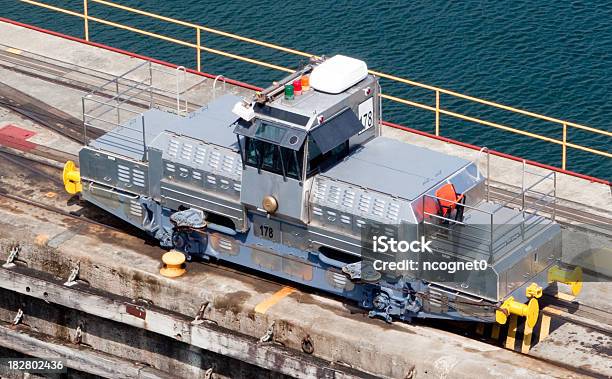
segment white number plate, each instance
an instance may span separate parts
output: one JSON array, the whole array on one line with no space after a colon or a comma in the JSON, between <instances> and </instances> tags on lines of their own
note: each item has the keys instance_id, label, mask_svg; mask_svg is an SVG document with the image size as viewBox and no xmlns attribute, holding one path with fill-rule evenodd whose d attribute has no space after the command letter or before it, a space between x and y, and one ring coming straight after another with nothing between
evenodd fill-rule
<instances>
[{"instance_id":1,"label":"white number plate","mask_svg":"<svg viewBox=\"0 0 612 379\"><path fill-rule=\"evenodd\" d=\"M373 101L373 97L372 97L359 104L358 110L359 118L364 128L365 131L374 125L374 117L373 110L374 112Z\"/></svg>"}]
</instances>

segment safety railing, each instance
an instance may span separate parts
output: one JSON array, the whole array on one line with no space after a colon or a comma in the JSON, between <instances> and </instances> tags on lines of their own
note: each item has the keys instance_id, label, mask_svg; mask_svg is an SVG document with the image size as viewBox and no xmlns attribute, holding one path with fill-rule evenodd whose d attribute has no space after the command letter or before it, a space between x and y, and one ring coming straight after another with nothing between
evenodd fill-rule
<instances>
[{"instance_id":1,"label":"safety railing","mask_svg":"<svg viewBox=\"0 0 612 379\"><path fill-rule=\"evenodd\" d=\"M89 144L88 131L94 128L104 131L105 135L97 141L99 148L106 149L111 146L118 151L130 152L146 160L147 140L145 118L142 112L143 108L147 109L155 108L180 115L184 115L188 112L186 100L180 98L184 87L185 69L180 67L172 71L156 68L149 60L139 64L123 74L107 81L82 97L83 131L85 144ZM158 81L164 82L163 77L173 76L176 83L176 92L156 86L155 76Z\"/></svg>"},{"instance_id":2,"label":"safety railing","mask_svg":"<svg viewBox=\"0 0 612 379\"><path fill-rule=\"evenodd\" d=\"M556 172L552 171L546 174L528 171L523 161L522 182L521 191L502 203L483 203L477 200L473 200L473 205L465 204L465 200L455 201L429 194L425 194L420 200L423 213L424 234L436 243L438 249L450 254L461 256L463 251L466 257L471 256L481 258L485 257L491 262L502 252L506 252L509 248L514 247L535 235L543 228L555 220L556 206ZM441 201L453 204L455 209L463 208L464 216L470 215L470 223L449 216L445 217L434 210ZM468 191L465 196L473 196L474 192ZM550 217L545 217L547 212Z\"/></svg>"},{"instance_id":3,"label":"safety railing","mask_svg":"<svg viewBox=\"0 0 612 379\"><path fill-rule=\"evenodd\" d=\"M420 102L382 93L381 98L397 103L432 112L435 116L435 136L441 136L441 116L447 116L472 123L554 144L561 147L560 168L565 170L567 166L567 152L569 148L610 159L612 152L582 145L568 140L568 130L573 129L599 136L612 137L612 132L591 127L572 122L527 111L430 85L425 84L370 69L370 73L411 88L419 88L430 92L433 96L433 105L424 104ZM91 22L94 22L194 49L196 54L196 69L202 71L202 51L275 70L292 73L294 69L266 62L256 59L220 50L204 45L204 34L207 33L301 57L312 58L316 55L297 50L199 25L164 16L104 0L83 0L83 10L79 12L32 0L19 0L25 3L69 15L81 18L84 24L85 39L89 41ZM456 112L443 107L441 95L474 103L528 117L535 120L545 121L556 125L562 137L559 139L476 117ZM140 16L192 29L195 41L191 42L112 21L91 14L90 3L94 3ZM602 146L612 146L612 142L602 143Z\"/></svg>"}]
</instances>

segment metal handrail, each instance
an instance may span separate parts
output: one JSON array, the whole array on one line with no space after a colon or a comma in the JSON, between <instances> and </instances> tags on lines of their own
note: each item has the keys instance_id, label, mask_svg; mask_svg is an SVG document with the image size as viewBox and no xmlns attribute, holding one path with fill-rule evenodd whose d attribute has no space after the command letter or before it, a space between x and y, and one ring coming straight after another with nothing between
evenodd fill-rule
<instances>
[{"instance_id":1,"label":"metal handrail","mask_svg":"<svg viewBox=\"0 0 612 379\"><path fill-rule=\"evenodd\" d=\"M427 221L426 216L430 219L435 219L445 221L453 225L469 226L471 228L489 233L489 239L473 236L478 240L488 245L489 255L492 258L494 254L500 250L505 248L517 239L511 236L515 234L524 241L530 235L529 233L537 224L541 224L544 221L536 219L535 223L528 222L538 215L540 211L550 204L553 203L553 216L555 212L556 196L556 174L553 172L546 175L534 174L540 177L537 181L526 187L523 180L521 191L518 195L513 196L510 200L496 207L493 211L489 211L439 197L434 195L424 194L422 199L418 199L422 202L423 222L424 224L451 231L453 229ZM482 228L475 225L469 225L463 222L455 220L432 213L425 210L425 203L427 197L436 200L444 200L467 209L489 215L490 220L490 224L489 228ZM510 203L519 197L523 197L521 212L516 214L502 224L495 224L495 216L499 211ZM533 189L546 180L553 180L553 188L546 193L541 193ZM541 195L527 208L524 200L526 192L535 192ZM477 159L473 163L477 163L485 149L483 148L479 153ZM509 221L520 219L519 223L513 224ZM529 173L523 166L524 174ZM506 231L500 229L509 227ZM547 201L548 197L553 200ZM527 212L528 216L524 217Z\"/></svg>"},{"instance_id":2,"label":"metal handrail","mask_svg":"<svg viewBox=\"0 0 612 379\"><path fill-rule=\"evenodd\" d=\"M520 196L523 196L526 192L530 191L537 185L541 183L545 180L551 178L549 177L553 175L553 171L547 175L543 177L528 187L521 190L521 192L515 195L511 198L505 202L498 205L496 209L496 211L506 206L516 199Z\"/></svg>"},{"instance_id":3,"label":"metal handrail","mask_svg":"<svg viewBox=\"0 0 612 379\"><path fill-rule=\"evenodd\" d=\"M436 116L435 129L436 136L440 136L440 114L479 124L512 133L536 139L561 146L561 168L565 170L567 165L567 147L612 159L612 153L581 145L567 141L567 131L568 127L574 128L612 138L612 132L595 128L524 110L434 86L429 85L374 70L368 70L372 74L396 82L432 91L435 96L435 107L385 94L380 94L381 98L433 112ZM140 34L195 49L196 53L197 69L201 71L201 51L234 59L272 69L292 73L293 69L269 63L259 60L207 47L201 44L201 33L205 32L264 47L278 51L308 58L316 57L316 55L251 38L246 37L191 23L103 0L84 0L83 14L78 12L32 0L19 0L25 3L83 19L86 39L89 40L89 25L91 21ZM440 98L441 94L485 105L529 117L554 123L562 127L562 139L553 138L455 112L442 108ZM115 22L92 16L87 3L91 2L162 21L194 29L196 33L196 43L189 42Z\"/></svg>"},{"instance_id":4,"label":"metal handrail","mask_svg":"<svg viewBox=\"0 0 612 379\"><path fill-rule=\"evenodd\" d=\"M180 87L179 72L183 72L182 79L183 87L185 86L186 78L186 68L183 66L179 66L175 68L176 90L176 99L177 115L181 115L180 102L181 104L180 97ZM189 112L188 111L188 107L187 100L185 100L185 113Z\"/></svg>"},{"instance_id":5,"label":"metal handrail","mask_svg":"<svg viewBox=\"0 0 612 379\"><path fill-rule=\"evenodd\" d=\"M213 87L212 85L213 91L213 99L217 98L216 97L216 85L219 79L223 81L223 89L225 92L227 82L224 76L220 74L216 76L213 82Z\"/></svg>"}]
</instances>

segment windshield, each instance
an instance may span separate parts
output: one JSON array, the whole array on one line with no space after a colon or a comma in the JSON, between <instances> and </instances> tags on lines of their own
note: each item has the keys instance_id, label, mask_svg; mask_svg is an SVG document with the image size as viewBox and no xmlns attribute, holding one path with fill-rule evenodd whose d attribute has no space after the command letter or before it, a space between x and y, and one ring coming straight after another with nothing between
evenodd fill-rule
<instances>
[{"instance_id":1,"label":"windshield","mask_svg":"<svg viewBox=\"0 0 612 379\"><path fill-rule=\"evenodd\" d=\"M265 141L247 137L245 143L245 163L250 166L276 174L299 180L301 179L303 148L297 151L270 143Z\"/></svg>"}]
</instances>

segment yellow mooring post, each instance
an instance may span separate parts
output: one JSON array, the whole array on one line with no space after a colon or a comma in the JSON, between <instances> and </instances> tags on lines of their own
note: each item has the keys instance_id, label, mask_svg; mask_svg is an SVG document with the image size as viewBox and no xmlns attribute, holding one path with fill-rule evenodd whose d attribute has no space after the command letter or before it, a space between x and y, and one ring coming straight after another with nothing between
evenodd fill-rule
<instances>
[{"instance_id":1,"label":"yellow mooring post","mask_svg":"<svg viewBox=\"0 0 612 379\"><path fill-rule=\"evenodd\" d=\"M67 161L64 166L63 173L62 177L66 192L73 195L82 191L82 186L80 177L80 173L78 169L73 161Z\"/></svg>"},{"instance_id":2,"label":"yellow mooring post","mask_svg":"<svg viewBox=\"0 0 612 379\"><path fill-rule=\"evenodd\" d=\"M160 270L160 274L164 276L169 278L173 278L181 276L186 272L184 265L186 259L184 254L180 252L175 250L171 250L163 255L162 258L164 265Z\"/></svg>"}]
</instances>

